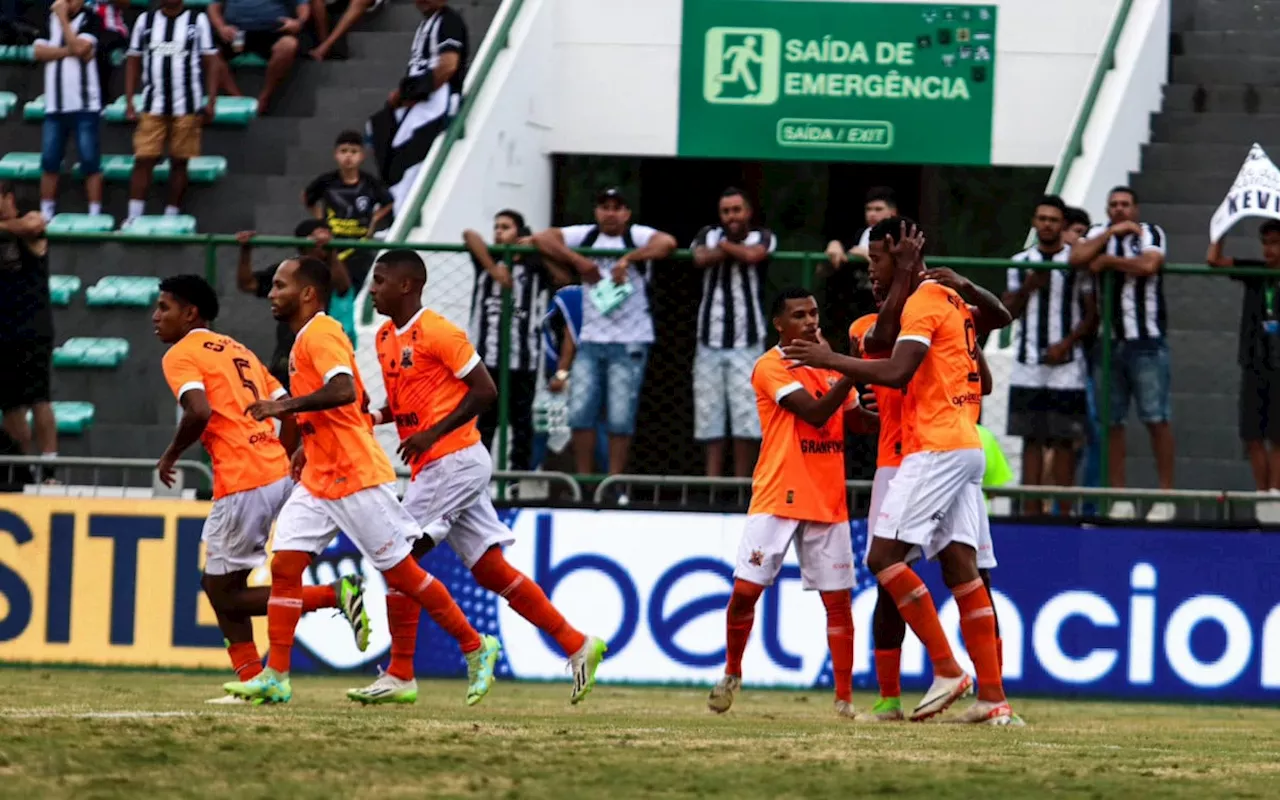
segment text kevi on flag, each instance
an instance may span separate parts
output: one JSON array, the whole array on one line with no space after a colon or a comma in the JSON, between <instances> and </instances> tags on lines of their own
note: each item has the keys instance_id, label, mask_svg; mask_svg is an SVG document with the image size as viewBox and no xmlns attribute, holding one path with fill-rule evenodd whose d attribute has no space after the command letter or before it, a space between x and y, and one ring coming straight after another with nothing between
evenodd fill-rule
<instances>
[{"instance_id":1,"label":"text kevi on flag","mask_svg":"<svg viewBox=\"0 0 1280 800\"><path fill-rule=\"evenodd\" d=\"M1211 218L1210 227L1210 242L1217 242L1240 220L1249 217L1280 219L1280 172L1259 144L1254 143L1229 192Z\"/></svg>"}]
</instances>

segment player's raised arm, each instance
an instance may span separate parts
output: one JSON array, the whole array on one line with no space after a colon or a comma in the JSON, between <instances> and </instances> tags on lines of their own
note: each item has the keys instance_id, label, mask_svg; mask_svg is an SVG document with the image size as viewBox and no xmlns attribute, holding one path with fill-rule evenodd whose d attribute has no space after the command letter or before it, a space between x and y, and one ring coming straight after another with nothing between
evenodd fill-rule
<instances>
[{"instance_id":1,"label":"player's raised arm","mask_svg":"<svg viewBox=\"0 0 1280 800\"><path fill-rule=\"evenodd\" d=\"M979 322L977 328L979 335L1003 328L1012 323L1013 316L1000 298L984 288L959 275L949 268L929 269L925 274L925 280L933 280L956 291L967 303L971 303L976 309L975 319Z\"/></svg>"},{"instance_id":2,"label":"player's raised arm","mask_svg":"<svg viewBox=\"0 0 1280 800\"><path fill-rule=\"evenodd\" d=\"M884 354L894 349L900 329L902 312L915 287L917 274L924 269L922 255L925 239L923 232L906 218L892 217L879 223L872 229L868 246L869 271L875 284L888 284L885 299L879 310L876 321L864 338L863 346L869 354Z\"/></svg>"}]
</instances>

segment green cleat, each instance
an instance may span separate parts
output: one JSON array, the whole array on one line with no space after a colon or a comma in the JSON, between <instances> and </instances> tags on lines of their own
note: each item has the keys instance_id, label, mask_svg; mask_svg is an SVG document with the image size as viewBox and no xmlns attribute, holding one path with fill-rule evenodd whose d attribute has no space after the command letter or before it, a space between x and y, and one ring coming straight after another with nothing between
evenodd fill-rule
<instances>
[{"instance_id":1,"label":"green cleat","mask_svg":"<svg viewBox=\"0 0 1280 800\"><path fill-rule=\"evenodd\" d=\"M370 685L361 689L351 689L347 691L348 699L365 705L376 704L412 704L416 702L418 695L418 686L415 679L406 681L379 670L379 677Z\"/></svg>"},{"instance_id":2,"label":"green cleat","mask_svg":"<svg viewBox=\"0 0 1280 800\"><path fill-rule=\"evenodd\" d=\"M900 697L880 697L870 710L856 715L854 719L859 722L877 723L903 721L905 718L902 708Z\"/></svg>"},{"instance_id":3,"label":"green cleat","mask_svg":"<svg viewBox=\"0 0 1280 800\"><path fill-rule=\"evenodd\" d=\"M287 673L280 673L268 667L249 681L241 682L227 682L223 687L227 694L249 701L255 705L266 703L286 703L291 700L292 694L290 680Z\"/></svg>"},{"instance_id":4,"label":"green cleat","mask_svg":"<svg viewBox=\"0 0 1280 800\"><path fill-rule=\"evenodd\" d=\"M588 636L582 647L575 653L570 656L569 665L573 675L573 687L571 693L571 704L577 704L584 700L594 687L597 668L603 660L607 649L606 642L594 636Z\"/></svg>"},{"instance_id":5,"label":"green cleat","mask_svg":"<svg viewBox=\"0 0 1280 800\"><path fill-rule=\"evenodd\" d=\"M480 702L490 690L495 679L495 665L502 648L498 638L484 634L481 638L481 647L473 652L464 654L467 662L469 683L466 700L467 706L473 706Z\"/></svg>"},{"instance_id":6,"label":"green cleat","mask_svg":"<svg viewBox=\"0 0 1280 800\"><path fill-rule=\"evenodd\" d=\"M363 653L367 650L371 633L371 624L365 607L363 577L356 575L342 577L332 584L337 598L339 610L351 626L358 650Z\"/></svg>"}]
</instances>

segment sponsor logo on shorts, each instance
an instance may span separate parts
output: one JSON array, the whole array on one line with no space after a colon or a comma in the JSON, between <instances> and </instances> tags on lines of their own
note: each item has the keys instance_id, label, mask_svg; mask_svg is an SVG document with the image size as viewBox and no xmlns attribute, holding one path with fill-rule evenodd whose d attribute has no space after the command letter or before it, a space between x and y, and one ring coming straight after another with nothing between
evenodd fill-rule
<instances>
[{"instance_id":1,"label":"sponsor logo on shorts","mask_svg":"<svg viewBox=\"0 0 1280 800\"><path fill-rule=\"evenodd\" d=\"M759 567L763 565L764 555L763 551L759 549L756 549L751 552L749 559L749 563L753 566Z\"/></svg>"},{"instance_id":2,"label":"sponsor logo on shorts","mask_svg":"<svg viewBox=\"0 0 1280 800\"><path fill-rule=\"evenodd\" d=\"M830 568L833 570L837 570L841 571L848 570L852 570L853 566L852 562L844 562L840 563L832 564Z\"/></svg>"}]
</instances>

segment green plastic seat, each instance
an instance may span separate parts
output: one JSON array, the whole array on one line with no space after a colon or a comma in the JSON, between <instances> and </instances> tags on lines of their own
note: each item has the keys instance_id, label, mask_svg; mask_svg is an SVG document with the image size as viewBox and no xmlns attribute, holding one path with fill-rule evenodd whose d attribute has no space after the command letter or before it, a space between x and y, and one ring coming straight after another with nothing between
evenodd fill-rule
<instances>
[{"instance_id":1,"label":"green plastic seat","mask_svg":"<svg viewBox=\"0 0 1280 800\"><path fill-rule=\"evenodd\" d=\"M23 120L29 122L38 122L43 121L46 109L45 98L43 94L23 104Z\"/></svg>"},{"instance_id":2,"label":"green plastic seat","mask_svg":"<svg viewBox=\"0 0 1280 800\"><path fill-rule=\"evenodd\" d=\"M86 290L86 305L97 307L148 307L154 303L159 293L159 278L152 276L105 276Z\"/></svg>"},{"instance_id":3,"label":"green plastic seat","mask_svg":"<svg viewBox=\"0 0 1280 800\"><path fill-rule=\"evenodd\" d=\"M182 235L196 233L197 220L194 216L186 215L148 215L135 218L121 227L121 231L133 234L156 235Z\"/></svg>"},{"instance_id":4,"label":"green plastic seat","mask_svg":"<svg viewBox=\"0 0 1280 800\"><path fill-rule=\"evenodd\" d=\"M69 306L71 299L81 288L82 282L79 276L71 275L49 275L49 288L52 305L62 307Z\"/></svg>"},{"instance_id":5,"label":"green plastic seat","mask_svg":"<svg viewBox=\"0 0 1280 800\"><path fill-rule=\"evenodd\" d=\"M34 45L0 45L0 63L35 63L34 49Z\"/></svg>"},{"instance_id":6,"label":"green plastic seat","mask_svg":"<svg viewBox=\"0 0 1280 800\"><path fill-rule=\"evenodd\" d=\"M215 110L214 125L244 127L257 116L258 104L256 98L242 97L218 97L215 101ZM109 123L118 124L127 123L126 114L127 106L124 96L120 96L103 109L103 119ZM38 121L44 118L44 97L42 95L24 105L24 121ZM135 106L141 106L141 96L135 96Z\"/></svg>"},{"instance_id":7,"label":"green plastic seat","mask_svg":"<svg viewBox=\"0 0 1280 800\"><path fill-rule=\"evenodd\" d=\"M189 160L188 165L189 180L193 183L213 183L225 176L227 169L227 159L221 156L198 156ZM134 156L119 154L103 155L101 162L104 179L110 182L126 182L130 179L134 163ZM153 172L153 181L160 183L167 182L170 172L170 162L166 158L156 166ZM73 171L75 175L80 176L78 162Z\"/></svg>"},{"instance_id":8,"label":"green plastic seat","mask_svg":"<svg viewBox=\"0 0 1280 800\"><path fill-rule=\"evenodd\" d=\"M70 232L84 232L101 233L113 231L115 227L115 219L109 214L97 214L59 213L50 221L47 227L48 231L61 233Z\"/></svg>"},{"instance_id":9,"label":"green plastic seat","mask_svg":"<svg viewBox=\"0 0 1280 800\"><path fill-rule=\"evenodd\" d=\"M14 92L0 91L0 119L5 119L13 108L17 106L18 98Z\"/></svg>"},{"instance_id":10,"label":"green plastic seat","mask_svg":"<svg viewBox=\"0 0 1280 800\"><path fill-rule=\"evenodd\" d=\"M252 69L264 69L267 64L266 60L253 53L244 53L231 59L230 64L231 68Z\"/></svg>"},{"instance_id":11,"label":"green plastic seat","mask_svg":"<svg viewBox=\"0 0 1280 800\"><path fill-rule=\"evenodd\" d=\"M81 368L113 369L119 366L129 355L129 342L122 338L72 337L54 350L52 356L53 367L74 369Z\"/></svg>"},{"instance_id":12,"label":"green plastic seat","mask_svg":"<svg viewBox=\"0 0 1280 800\"><path fill-rule=\"evenodd\" d=\"M38 179L41 173L40 154L28 152L9 152L0 157L0 179L21 181Z\"/></svg>"},{"instance_id":13,"label":"green plastic seat","mask_svg":"<svg viewBox=\"0 0 1280 800\"><path fill-rule=\"evenodd\" d=\"M95 415L95 406L91 403L80 401L52 401L51 406L55 417L57 433L61 435L76 436L84 434L94 421ZM27 412L27 424L31 424L31 412Z\"/></svg>"}]
</instances>

